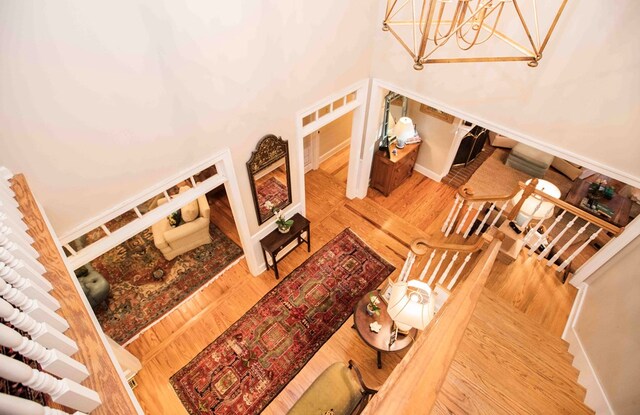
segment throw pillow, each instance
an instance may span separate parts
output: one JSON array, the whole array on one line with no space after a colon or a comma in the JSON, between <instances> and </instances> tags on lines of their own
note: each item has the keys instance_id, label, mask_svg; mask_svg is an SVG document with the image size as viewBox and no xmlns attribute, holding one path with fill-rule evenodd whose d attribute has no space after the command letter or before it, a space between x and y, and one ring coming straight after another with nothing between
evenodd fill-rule
<instances>
[{"instance_id":1,"label":"throw pillow","mask_svg":"<svg viewBox=\"0 0 640 415\"><path fill-rule=\"evenodd\" d=\"M180 224L181 220L181 210L177 210L177 211L171 213L167 218L171 227L176 227Z\"/></svg>"},{"instance_id":2,"label":"throw pillow","mask_svg":"<svg viewBox=\"0 0 640 415\"><path fill-rule=\"evenodd\" d=\"M199 213L199 209L197 200L195 200L181 208L182 218L185 222L190 222L198 218Z\"/></svg>"}]
</instances>

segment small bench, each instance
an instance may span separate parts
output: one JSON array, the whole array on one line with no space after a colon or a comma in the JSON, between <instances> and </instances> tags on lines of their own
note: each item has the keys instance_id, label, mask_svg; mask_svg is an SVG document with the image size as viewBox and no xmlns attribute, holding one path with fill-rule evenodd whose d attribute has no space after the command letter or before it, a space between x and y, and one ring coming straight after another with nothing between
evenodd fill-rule
<instances>
[{"instance_id":1,"label":"small bench","mask_svg":"<svg viewBox=\"0 0 640 415\"><path fill-rule=\"evenodd\" d=\"M367 387L364 383L360 372L351 359L348 366L341 362L332 364L319 375L289 411L287 415L323 415L327 414L344 415L352 415L359 414L364 408L370 399L377 391Z\"/></svg>"}]
</instances>

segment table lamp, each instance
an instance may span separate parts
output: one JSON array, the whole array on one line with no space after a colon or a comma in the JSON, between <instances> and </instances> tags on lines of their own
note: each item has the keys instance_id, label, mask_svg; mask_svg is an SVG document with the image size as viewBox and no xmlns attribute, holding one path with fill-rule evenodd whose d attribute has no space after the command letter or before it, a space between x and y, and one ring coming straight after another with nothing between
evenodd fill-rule
<instances>
[{"instance_id":1,"label":"table lamp","mask_svg":"<svg viewBox=\"0 0 640 415\"><path fill-rule=\"evenodd\" d=\"M434 314L434 302L432 298L432 291L428 284L419 280L411 280L407 282L401 281L394 284L389 301L388 313L397 326L399 332L406 334L413 328L423 330L430 322Z\"/></svg>"},{"instance_id":2,"label":"table lamp","mask_svg":"<svg viewBox=\"0 0 640 415\"><path fill-rule=\"evenodd\" d=\"M415 127L412 120L408 117L401 117L397 122L393 130L396 137L396 147L400 149L404 148L408 139L414 137L416 134Z\"/></svg>"},{"instance_id":3,"label":"table lamp","mask_svg":"<svg viewBox=\"0 0 640 415\"><path fill-rule=\"evenodd\" d=\"M533 193L524 202L514 221L517 226L522 230L532 220L544 220L550 218L553 214L555 205L551 202L546 201L540 196ZM561 193L557 186L548 181L539 179L536 189L541 191L550 196L556 198L560 198ZM515 206L523 195L524 190L520 190L510 202ZM532 179L530 179L525 182L528 186Z\"/></svg>"}]
</instances>

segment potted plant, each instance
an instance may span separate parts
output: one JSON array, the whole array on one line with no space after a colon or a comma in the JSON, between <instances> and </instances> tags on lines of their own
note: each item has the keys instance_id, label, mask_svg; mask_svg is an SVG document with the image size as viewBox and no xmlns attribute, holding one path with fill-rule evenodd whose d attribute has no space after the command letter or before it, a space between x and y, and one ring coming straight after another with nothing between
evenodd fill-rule
<instances>
[{"instance_id":1,"label":"potted plant","mask_svg":"<svg viewBox=\"0 0 640 415\"><path fill-rule=\"evenodd\" d=\"M367 303L366 310L368 315L371 316L375 315L379 316L381 308L379 306L380 300L377 295L370 294L369 297L369 303Z\"/></svg>"},{"instance_id":2,"label":"potted plant","mask_svg":"<svg viewBox=\"0 0 640 415\"><path fill-rule=\"evenodd\" d=\"M273 203L267 200L264 205L268 209L271 211L276 218L276 222L278 229L281 233L287 233L290 229L294 222L291 218L287 220L281 210L275 207Z\"/></svg>"}]
</instances>

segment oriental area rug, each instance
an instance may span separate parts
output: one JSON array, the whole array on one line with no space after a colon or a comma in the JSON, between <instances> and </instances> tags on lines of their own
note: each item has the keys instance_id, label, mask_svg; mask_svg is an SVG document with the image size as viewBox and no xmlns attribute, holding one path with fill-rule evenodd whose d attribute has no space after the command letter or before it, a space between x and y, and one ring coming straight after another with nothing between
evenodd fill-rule
<instances>
[{"instance_id":1,"label":"oriental area rug","mask_svg":"<svg viewBox=\"0 0 640 415\"><path fill-rule=\"evenodd\" d=\"M261 217L268 217L271 211L265 207L265 202L270 201L276 207L280 207L284 202L288 200L288 191L286 186L274 177L270 177L270 178L261 183L257 183L256 190Z\"/></svg>"},{"instance_id":2,"label":"oriental area rug","mask_svg":"<svg viewBox=\"0 0 640 415\"><path fill-rule=\"evenodd\" d=\"M107 302L94 310L97 318L106 334L120 344L126 344L147 327L165 315L231 265L243 255L242 249L211 223L210 232L212 243L197 248L168 261L154 245L153 236L150 229L145 230L92 261L91 265L106 278L110 284L111 290ZM89 234L86 239L91 240L93 235Z\"/></svg>"},{"instance_id":3,"label":"oriental area rug","mask_svg":"<svg viewBox=\"0 0 640 415\"><path fill-rule=\"evenodd\" d=\"M201 352L193 360L171 377L170 381L189 414L237 414L250 415L260 413L278 394L352 314L354 306L361 297L378 286L395 268L378 255L349 229L346 229L309 258L260 300L251 309Z\"/></svg>"}]
</instances>

